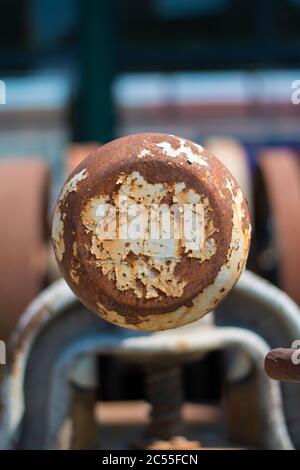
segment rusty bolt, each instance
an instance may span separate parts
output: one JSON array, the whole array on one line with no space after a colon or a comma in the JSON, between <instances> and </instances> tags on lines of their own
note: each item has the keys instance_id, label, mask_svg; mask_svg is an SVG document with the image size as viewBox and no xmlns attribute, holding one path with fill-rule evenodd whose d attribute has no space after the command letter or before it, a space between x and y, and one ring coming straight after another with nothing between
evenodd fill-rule
<instances>
[{"instance_id":1,"label":"rusty bolt","mask_svg":"<svg viewBox=\"0 0 300 470\"><path fill-rule=\"evenodd\" d=\"M146 369L146 389L148 400L152 407L151 412L151 420L148 431L149 438L169 439L175 436L181 435L183 428L183 424L181 414L181 408L183 403L182 384L182 372L179 366L168 361L162 363L149 365Z\"/></svg>"},{"instance_id":2,"label":"rusty bolt","mask_svg":"<svg viewBox=\"0 0 300 470\"><path fill-rule=\"evenodd\" d=\"M235 284L244 268L250 244L250 227L247 205L238 184L221 162L201 146L179 137L155 133L134 135L118 139L103 146L86 158L68 178L59 196L54 213L52 235L56 257L63 275L73 291L88 308L107 320L124 327L151 331L172 328L195 321L213 309ZM186 213L196 221L185 237ZM136 226L136 207L142 207L142 216ZM169 216L168 235L161 215L164 210L164 216ZM153 223L156 231L153 237Z\"/></svg>"}]
</instances>

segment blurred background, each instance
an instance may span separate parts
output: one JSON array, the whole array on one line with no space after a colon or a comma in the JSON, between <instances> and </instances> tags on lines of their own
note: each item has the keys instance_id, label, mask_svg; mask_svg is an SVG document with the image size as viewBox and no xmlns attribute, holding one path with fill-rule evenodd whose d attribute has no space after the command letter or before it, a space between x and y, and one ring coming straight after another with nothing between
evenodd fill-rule
<instances>
[{"instance_id":1,"label":"blurred background","mask_svg":"<svg viewBox=\"0 0 300 470\"><path fill-rule=\"evenodd\" d=\"M299 141L299 108L291 103L291 83L300 77L300 2L296 0L267 0L263 2L230 0L131 0L130 5L122 0L107 2L92 0L1 0L0 35L0 74L7 86L7 103L0 110L1 155L38 155L50 161L55 178L60 178L64 152L70 142L108 141L117 136L151 129L178 134L199 141L213 134L238 137L252 151L253 146L263 143L273 143L297 145Z\"/></svg>"},{"instance_id":2,"label":"blurred background","mask_svg":"<svg viewBox=\"0 0 300 470\"><path fill-rule=\"evenodd\" d=\"M0 338L8 338L25 307L45 287L59 277L49 241L49 220L59 188L66 177L90 151L114 138L131 133L154 131L176 134L205 145L229 167L239 181L248 199L254 230L249 268L284 289L296 302L300 304L300 250L297 246L300 235L300 174L298 156L300 152L300 106L292 102L293 83L300 78L300 0L133 0L0 0L0 79L6 83L6 104L0 104L0 220L5 222L0 224ZM185 385L189 400L219 401L221 393L222 372L220 355L214 353L203 363L185 367ZM107 358L101 370L105 378L103 396L111 400L141 398L142 383L138 369L122 366ZM220 373L209 375L212 366Z\"/></svg>"}]
</instances>

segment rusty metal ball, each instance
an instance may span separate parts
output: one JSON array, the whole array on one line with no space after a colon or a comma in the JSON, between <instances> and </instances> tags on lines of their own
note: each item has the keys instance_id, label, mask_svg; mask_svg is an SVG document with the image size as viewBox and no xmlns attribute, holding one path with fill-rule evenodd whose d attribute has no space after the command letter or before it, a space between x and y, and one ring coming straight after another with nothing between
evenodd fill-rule
<instances>
[{"instance_id":1,"label":"rusty metal ball","mask_svg":"<svg viewBox=\"0 0 300 470\"><path fill-rule=\"evenodd\" d=\"M251 231L247 206L241 190L231 174L219 160L199 145L177 136L154 133L126 136L104 145L85 159L68 178L58 198L53 217L52 236L56 257L62 273L72 290L89 309L109 321L124 327L152 331L177 327L197 320L213 309L235 284L244 268L248 253ZM198 215L202 221L201 236L195 235L198 245L193 245L193 224L186 241L182 222L180 218L186 207L192 208L190 214ZM181 227L180 236L164 237L165 226L152 217L154 207L170 209L169 214L170 227ZM143 232L137 229L134 207L141 207L147 216ZM160 236L156 239L149 227L151 222L158 222ZM130 223L141 236L137 238L129 234ZM124 223L125 205L127 218Z\"/></svg>"}]
</instances>

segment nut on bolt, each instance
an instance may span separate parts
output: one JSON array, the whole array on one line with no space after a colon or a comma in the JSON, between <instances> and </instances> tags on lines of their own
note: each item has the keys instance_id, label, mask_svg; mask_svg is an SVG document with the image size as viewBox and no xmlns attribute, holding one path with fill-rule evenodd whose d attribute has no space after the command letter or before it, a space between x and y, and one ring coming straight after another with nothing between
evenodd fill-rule
<instances>
[{"instance_id":1,"label":"nut on bolt","mask_svg":"<svg viewBox=\"0 0 300 470\"><path fill-rule=\"evenodd\" d=\"M171 135L151 133L124 137L104 145L86 158L68 178L58 198L53 217L52 235L56 257L62 273L72 290L89 309L109 321L124 327L152 331L177 327L197 320L213 309L235 284L244 268L249 248L251 231L247 206L240 188L230 173L220 161L199 145L185 139ZM185 229L189 217L189 230Z\"/></svg>"}]
</instances>

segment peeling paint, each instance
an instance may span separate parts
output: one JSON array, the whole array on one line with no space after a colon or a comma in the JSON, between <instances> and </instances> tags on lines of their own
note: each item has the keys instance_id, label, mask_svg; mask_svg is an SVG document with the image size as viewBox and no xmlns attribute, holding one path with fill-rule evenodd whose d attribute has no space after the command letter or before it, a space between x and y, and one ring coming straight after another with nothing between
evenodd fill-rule
<instances>
[{"instance_id":1,"label":"peeling paint","mask_svg":"<svg viewBox=\"0 0 300 470\"><path fill-rule=\"evenodd\" d=\"M80 279L80 263L78 257L78 251L77 242L74 242L72 246L73 257L71 260L71 268L69 273L71 278L76 285L79 285Z\"/></svg>"},{"instance_id":2,"label":"peeling paint","mask_svg":"<svg viewBox=\"0 0 300 470\"><path fill-rule=\"evenodd\" d=\"M142 158L146 156L151 156L151 151L145 148L137 155L138 158Z\"/></svg>"},{"instance_id":3,"label":"peeling paint","mask_svg":"<svg viewBox=\"0 0 300 470\"><path fill-rule=\"evenodd\" d=\"M59 261L62 261L65 250L64 237L64 226L63 217L60 210L60 205L58 204L55 209L53 218L52 227L52 237L54 245L54 249L57 257Z\"/></svg>"},{"instance_id":4,"label":"peeling paint","mask_svg":"<svg viewBox=\"0 0 300 470\"><path fill-rule=\"evenodd\" d=\"M78 185L79 182L83 180L87 177L87 171L88 170L84 169L83 170L76 174L69 180L66 182L60 194L58 201L62 201L72 192L77 191Z\"/></svg>"},{"instance_id":5,"label":"peeling paint","mask_svg":"<svg viewBox=\"0 0 300 470\"><path fill-rule=\"evenodd\" d=\"M86 169L84 169L73 176L70 180L66 182L61 192L57 201L54 213L52 225L52 237L54 245L54 250L58 260L61 262L63 258L65 252L64 231L64 219L66 214L61 212L61 207L62 203L67 196L72 192L77 191L78 183L83 180L87 177L87 173Z\"/></svg>"},{"instance_id":6,"label":"peeling paint","mask_svg":"<svg viewBox=\"0 0 300 470\"><path fill-rule=\"evenodd\" d=\"M184 139L173 136L179 143L180 145L176 150L169 142L165 141L156 144L157 147L161 148L164 154L169 157L174 158L178 157L182 155L186 157L190 164L195 163L205 166L209 166L207 162L200 154L194 152L192 148ZM203 152L203 148L197 144L193 144L197 147L199 153Z\"/></svg>"},{"instance_id":7,"label":"peeling paint","mask_svg":"<svg viewBox=\"0 0 300 470\"><path fill-rule=\"evenodd\" d=\"M78 252L77 251L77 242L74 242L73 245L73 256L76 257L77 257Z\"/></svg>"},{"instance_id":8,"label":"peeling paint","mask_svg":"<svg viewBox=\"0 0 300 470\"><path fill-rule=\"evenodd\" d=\"M113 202L120 216L122 209L121 195L126 195L129 210L126 212L130 214L130 205L143 204L147 211L147 223L143 239L122 239L118 231L116 239L108 240L101 238L97 229L100 219L103 224L111 225L110 216L106 210L99 215L98 210L101 204L106 203L109 199L108 195L100 195L88 201L81 215L86 232L91 234L91 241L90 252L94 255L96 265L101 269L102 273L116 282L116 287L120 290L132 289L138 299L143 297L147 299L159 297L160 292L173 297L181 297L183 293L186 282L175 275L176 266L182 261L182 255L197 259L201 262L212 257L216 250L215 244L212 236L216 230L211 217L211 209L207 198L199 195L192 189L187 189L184 181L170 185L162 183L150 184L136 171L127 176L123 174L119 175L117 182L119 186L118 192L114 195ZM182 237L178 239L153 239L150 226L151 216L150 211L154 204L160 205L167 194L171 194L173 203L182 207L186 204L202 204L204 208L204 231L205 237L204 246L198 249L191 248L191 243ZM170 212L171 225L176 225L176 214ZM129 223L134 220L134 214L131 220L129 216ZM129 255L135 255L132 260ZM159 230L163 229L160 224Z\"/></svg>"},{"instance_id":9,"label":"peeling paint","mask_svg":"<svg viewBox=\"0 0 300 470\"><path fill-rule=\"evenodd\" d=\"M174 328L190 323L204 316L213 309L218 302L224 298L234 285L244 269L249 249L251 234L251 228L244 230L242 228L244 216L244 211L242 205L244 199L240 189L236 187L237 193L232 199L233 219L233 227L230 245L228 248L228 257L227 261L222 267L211 285L207 286L204 291L195 296L190 307L184 305L173 311L166 314L149 314L137 324L128 324L125 317L117 312L106 308L101 302L97 303L100 315L104 316L107 320L130 329L152 331Z\"/></svg>"},{"instance_id":10,"label":"peeling paint","mask_svg":"<svg viewBox=\"0 0 300 470\"><path fill-rule=\"evenodd\" d=\"M70 276L74 283L78 285L80 280L79 274L77 273L76 269L72 268L70 271Z\"/></svg>"}]
</instances>

